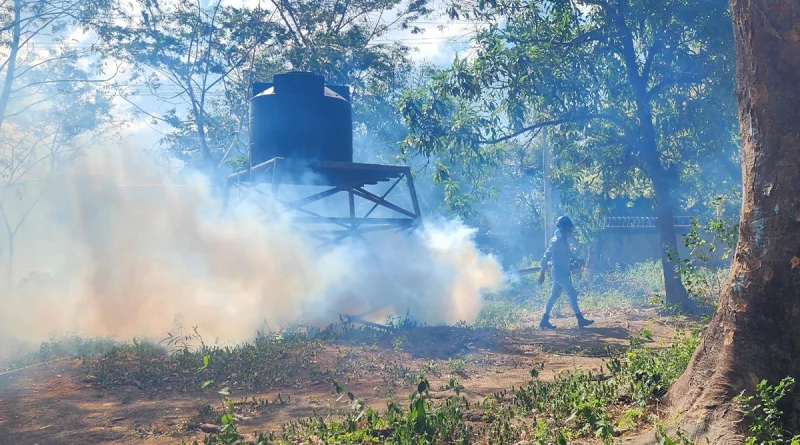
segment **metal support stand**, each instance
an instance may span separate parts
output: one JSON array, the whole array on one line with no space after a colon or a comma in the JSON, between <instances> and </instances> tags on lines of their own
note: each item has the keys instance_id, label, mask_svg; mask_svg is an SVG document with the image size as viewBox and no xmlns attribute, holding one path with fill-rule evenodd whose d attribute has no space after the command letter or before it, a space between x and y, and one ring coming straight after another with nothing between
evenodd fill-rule
<instances>
[{"instance_id":1,"label":"metal support stand","mask_svg":"<svg viewBox=\"0 0 800 445\"><path fill-rule=\"evenodd\" d=\"M292 213L292 223L300 230L320 241L323 246L329 246L350 238L360 238L369 233L394 230L405 231L421 225L421 213L410 168L406 166L396 166L325 161L299 161L280 158L274 158L265 162L229 176L225 187L224 206L226 211L235 197L231 193L237 189L241 191L248 189L256 195L264 193L257 188L262 184L271 184L271 198L280 205L282 211ZM349 211L347 216L330 216L308 209L311 204L321 202L340 193L348 194ZM327 186L326 190L290 201L282 199L279 194L281 186ZM408 209L389 200L389 196L404 179L407 186L412 208ZM392 185L384 193L378 194L368 190L367 186L388 182ZM372 205L363 215L359 217L356 198ZM383 208L389 210L390 217L374 217L375 210Z\"/></svg>"}]
</instances>

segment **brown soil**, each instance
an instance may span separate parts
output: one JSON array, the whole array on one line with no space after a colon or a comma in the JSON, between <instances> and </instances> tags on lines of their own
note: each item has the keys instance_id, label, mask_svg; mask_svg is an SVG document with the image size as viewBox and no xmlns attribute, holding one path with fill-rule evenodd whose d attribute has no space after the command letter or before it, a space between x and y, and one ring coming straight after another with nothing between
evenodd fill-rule
<instances>
[{"instance_id":1,"label":"brown soil","mask_svg":"<svg viewBox=\"0 0 800 445\"><path fill-rule=\"evenodd\" d=\"M455 376L464 387L463 394L475 401L495 392L524 384L529 380L531 367L544 362L543 378L550 378L557 372L576 369L600 370L606 347L617 349L626 346L628 336L642 329L651 330L656 340L671 341L674 327L640 312L599 317L594 327L582 330L567 328L552 332L540 332L532 327L514 331L474 330L445 327L423 327L405 331L402 344L355 345L331 344L325 346L310 369L325 369L335 365L346 380L338 382L370 407L383 409L387 400L394 398L403 404L414 385L401 373L374 372L376 363L398 363L398 369L406 367L416 374L425 368L433 389L437 390ZM80 361L72 359L0 374L0 445L177 444L196 439L201 443L202 434L196 426L204 421L199 411L204 405L219 406L215 391L191 393L164 390L104 389L84 381ZM281 425L316 414L324 416L348 409L349 398L335 395L331 384L314 377L310 375L296 377L300 384L263 393L233 393L232 398L237 402L247 398L249 402L240 405L242 432L263 431L280 431ZM568 326L575 321L554 319L556 325ZM271 402L266 405L251 402L254 398ZM285 403L274 403L279 396Z\"/></svg>"}]
</instances>

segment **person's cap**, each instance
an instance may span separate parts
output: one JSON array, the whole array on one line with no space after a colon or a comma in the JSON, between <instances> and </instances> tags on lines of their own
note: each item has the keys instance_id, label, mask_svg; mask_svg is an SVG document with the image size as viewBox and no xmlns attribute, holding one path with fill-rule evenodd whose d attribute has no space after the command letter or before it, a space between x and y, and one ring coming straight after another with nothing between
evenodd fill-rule
<instances>
[{"instance_id":1,"label":"person's cap","mask_svg":"<svg viewBox=\"0 0 800 445\"><path fill-rule=\"evenodd\" d=\"M574 225L571 220L568 216L560 216L556 222L556 227L563 230L572 230L574 229Z\"/></svg>"}]
</instances>

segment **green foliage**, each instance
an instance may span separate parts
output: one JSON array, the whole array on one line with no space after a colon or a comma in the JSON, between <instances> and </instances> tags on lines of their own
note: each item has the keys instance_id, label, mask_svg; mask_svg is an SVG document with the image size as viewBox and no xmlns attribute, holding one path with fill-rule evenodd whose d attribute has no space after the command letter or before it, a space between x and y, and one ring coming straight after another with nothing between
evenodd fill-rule
<instances>
[{"instance_id":1,"label":"green foliage","mask_svg":"<svg viewBox=\"0 0 800 445\"><path fill-rule=\"evenodd\" d=\"M282 52L281 57L291 69L315 72L326 76L332 83L356 80L357 74L384 79L392 74L407 53L407 49L394 44L373 41L396 29L408 29L417 35L423 31L414 24L419 18L431 12L428 0L416 0L408 2L397 0L352 0L346 3L322 2L315 0L296 0L291 2L274 2L279 19L275 21L282 27L285 46L274 50ZM391 11L393 18L375 17Z\"/></svg>"},{"instance_id":2,"label":"green foliage","mask_svg":"<svg viewBox=\"0 0 800 445\"><path fill-rule=\"evenodd\" d=\"M231 393L229 387L224 387L216 392L219 397L221 408L221 414L219 420L220 425L219 432L214 435L208 436L204 442L206 444L232 445L240 442L244 437L239 433L235 419L235 404L230 397ZM206 354L203 358L203 365L195 371L199 374L207 370L211 361L210 357ZM203 383L200 388L204 389L214 382L209 380Z\"/></svg>"},{"instance_id":3,"label":"green foliage","mask_svg":"<svg viewBox=\"0 0 800 445\"><path fill-rule=\"evenodd\" d=\"M352 393L346 393L351 402L351 412L343 419L326 421L320 417L301 421L294 421L283 427L281 438L275 443L286 444L319 441L332 444L379 443L414 444L467 443L470 431L462 419L463 410L469 406L465 399L459 396L460 387L456 379L452 379L443 391L453 391L453 395L440 403L435 403L431 398L429 381L422 379L416 384L416 390L409 396L406 408L393 401L389 402L386 411L381 415L357 400ZM335 384L335 393L344 394L344 389Z\"/></svg>"},{"instance_id":4,"label":"green foliage","mask_svg":"<svg viewBox=\"0 0 800 445\"><path fill-rule=\"evenodd\" d=\"M694 298L705 304L712 303L716 306L716 301L722 289L727 273L727 267L720 267L721 263L726 266L731 255L736 246L738 235L738 217L730 215L726 216L719 215L702 226L697 218L693 218L688 233L683 235L683 243L689 251L689 256L685 258L678 258L677 252L671 252L670 256L677 261L676 267L682 278L688 292ZM724 197L717 197L712 203L721 211Z\"/></svg>"},{"instance_id":5,"label":"green foliage","mask_svg":"<svg viewBox=\"0 0 800 445\"><path fill-rule=\"evenodd\" d=\"M253 82L269 81L275 73L287 71L309 71L326 76L329 83L352 85L354 92L354 116L357 142L368 132L368 142L395 143L405 135L394 103L414 72L406 46L379 41L394 29L409 29L420 32L413 22L430 11L427 0L355 0L341 3L300 0L289 2L272 2L255 8L227 6L221 1L207 2L201 5L185 0L167 4L145 0L136 0L139 11L121 22L100 27L98 32L110 53L133 64L136 68L134 79L143 82L144 91L129 91L126 97L142 94L151 95L173 105L177 99L187 107L176 107L158 115L139 110L155 124L165 123L170 129L161 142L174 156L192 163L202 160L219 160L223 155L246 156L248 106ZM391 9L393 18L387 18Z\"/></svg>"},{"instance_id":6,"label":"green foliage","mask_svg":"<svg viewBox=\"0 0 800 445\"><path fill-rule=\"evenodd\" d=\"M459 99L441 95L431 91L412 91L405 92L400 103L400 110L410 133L400 146L403 156L420 155L433 162L432 181L443 188L446 207L457 214L470 217L474 211L473 204L496 196L496 191L490 183L494 170L500 166L505 156L502 146L480 145L481 136L477 131L481 126L487 124L482 118L470 115L459 104ZM444 79L441 73L434 73L434 79Z\"/></svg>"},{"instance_id":7,"label":"green foliage","mask_svg":"<svg viewBox=\"0 0 800 445\"><path fill-rule=\"evenodd\" d=\"M736 399L741 406L744 414L749 420L749 430L753 435L746 440L747 445L777 445L789 442L793 445L800 442L800 435L792 436L790 432L785 430L783 426L783 412L779 406L780 401L788 394L790 394L796 380L791 376L785 378L775 385L769 385L767 381L763 380L758 383L754 395L745 396L743 391Z\"/></svg>"},{"instance_id":8,"label":"green foliage","mask_svg":"<svg viewBox=\"0 0 800 445\"><path fill-rule=\"evenodd\" d=\"M557 375L553 381L539 381L538 372L532 373L533 379L527 386L516 390L511 393L515 407L522 409L522 413L540 413L552 424L578 432L583 435L595 435L603 439L611 439L617 424L624 426L623 420L629 421L634 416L627 411L620 418L620 423L615 423L613 407L626 404L641 408L647 407L660 397L668 386L683 372L700 338L699 333L678 336L674 344L664 349L653 349L646 347L642 338L633 338L627 352L621 356L611 358L606 364L608 373L574 372ZM507 393L501 393L495 397L502 400L507 397Z\"/></svg>"},{"instance_id":9,"label":"green foliage","mask_svg":"<svg viewBox=\"0 0 800 445\"><path fill-rule=\"evenodd\" d=\"M631 339L631 348L622 358L618 357L610 359L607 365L610 372L618 377L616 381L619 385L619 389L630 397L638 406L642 407L665 394L670 385L684 372L702 336L700 331L696 331L689 334L678 333L674 343L656 352L644 346L650 337L646 331Z\"/></svg>"},{"instance_id":10,"label":"green foliage","mask_svg":"<svg viewBox=\"0 0 800 445\"><path fill-rule=\"evenodd\" d=\"M189 0L166 3L137 0L138 11L121 21L98 28L98 33L108 53L131 63L134 68L132 80L143 83L146 93L172 104L175 98L181 98L188 110L173 108L160 115L150 114L139 108L154 124L165 123L174 130L161 141L175 157L187 161L210 160L214 157L221 157L221 152L230 145L239 142L238 137L243 128L249 91L249 77L241 72L251 63L255 49L263 45L274 45L280 42L280 27L268 20L269 12L261 8L241 8L225 6L219 1L201 5ZM236 85L234 78L244 76L244 85ZM129 90L124 97L142 93Z\"/></svg>"},{"instance_id":11,"label":"green foliage","mask_svg":"<svg viewBox=\"0 0 800 445\"><path fill-rule=\"evenodd\" d=\"M733 47L726 4L720 2L673 0L666 3L647 0L620 3L579 1L523 2L516 0L498 0L490 2L452 1L450 15L487 24L471 40L475 48L469 60L456 59L451 67L437 74L429 86L405 95L401 109L411 132L403 150L442 160L435 173L446 188L448 198L461 205L455 195L463 194L475 201L491 182L492 172L508 154L530 144L544 126L557 128L549 134L554 154L553 180L570 212L588 222L596 219L603 210L597 206L619 197L653 199L652 178L664 179L672 186L689 183L693 186L681 188L683 201L704 196L711 187L736 184L736 111L733 96Z\"/></svg>"},{"instance_id":12,"label":"green foliage","mask_svg":"<svg viewBox=\"0 0 800 445\"><path fill-rule=\"evenodd\" d=\"M543 365L531 369L531 380L526 386L496 393L477 404L471 403L460 394L464 387L453 377L435 395L428 380L423 377L417 380L405 406L395 401L389 401L385 411L378 412L368 408L353 394L334 381L334 393L349 403L349 410L341 417L327 419L317 415L306 420L293 421L283 427L280 434L259 434L255 442L243 441L248 444L261 443L290 444L298 443L369 444L385 443L403 445L453 443L474 443L483 439L495 445L514 444L524 439L537 444L565 444L577 439L595 437L608 444L631 423L636 424L647 419L647 411L685 367L700 337L698 332L677 336L674 345L659 349L646 346L646 332L632 339L627 352L608 361L608 374L577 371L559 374L552 380L541 380L540 375ZM222 413L230 413L235 420L235 404L223 408ZM219 433L207 436L205 443L218 443Z\"/></svg>"},{"instance_id":13,"label":"green foliage","mask_svg":"<svg viewBox=\"0 0 800 445\"><path fill-rule=\"evenodd\" d=\"M467 363L463 358L458 358L452 359L448 359L448 366L450 373L464 376L466 375Z\"/></svg>"}]
</instances>

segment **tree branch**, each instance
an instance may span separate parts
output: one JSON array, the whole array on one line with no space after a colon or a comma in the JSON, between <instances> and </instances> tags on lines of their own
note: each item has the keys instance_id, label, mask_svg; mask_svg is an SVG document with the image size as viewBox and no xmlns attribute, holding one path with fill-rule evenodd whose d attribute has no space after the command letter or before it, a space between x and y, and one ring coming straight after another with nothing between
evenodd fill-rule
<instances>
[{"instance_id":1,"label":"tree branch","mask_svg":"<svg viewBox=\"0 0 800 445\"><path fill-rule=\"evenodd\" d=\"M615 124L625 134L629 134L629 130L627 126L621 119L616 116L608 114L584 114L582 115L572 115L563 118L539 122L515 131L512 133L493 140L481 140L479 144L495 144L509 140L531 131L534 131L546 127L581 122L596 120L604 120Z\"/></svg>"},{"instance_id":2,"label":"tree branch","mask_svg":"<svg viewBox=\"0 0 800 445\"><path fill-rule=\"evenodd\" d=\"M351 0L346 0L346 2L344 8L343 8L341 17L338 23L335 28L335 32L340 32L343 27L344 27L344 23L346 16L347 10L349 9L351 2ZM334 13L335 15L335 11L334 9Z\"/></svg>"},{"instance_id":3,"label":"tree branch","mask_svg":"<svg viewBox=\"0 0 800 445\"><path fill-rule=\"evenodd\" d=\"M647 83L655 58L655 56L661 52L664 47L663 40L657 37L656 33L655 41L648 52L644 65L642 72L642 77Z\"/></svg>"},{"instance_id":4,"label":"tree branch","mask_svg":"<svg viewBox=\"0 0 800 445\"><path fill-rule=\"evenodd\" d=\"M0 92L0 129L5 121L5 116L9 101L15 75L16 59L20 44L21 32L19 19L21 14L21 4L22 0L14 0L14 21L16 24L13 31L9 60L4 81L2 92Z\"/></svg>"},{"instance_id":5,"label":"tree branch","mask_svg":"<svg viewBox=\"0 0 800 445\"><path fill-rule=\"evenodd\" d=\"M152 118L153 119L161 121L170 124L170 121L161 117L148 112L143 109L138 105L131 101L124 95L120 94L119 97L144 114ZM182 121L184 123L191 121Z\"/></svg>"},{"instance_id":6,"label":"tree branch","mask_svg":"<svg viewBox=\"0 0 800 445\"><path fill-rule=\"evenodd\" d=\"M695 73L675 73L675 74L662 80L662 81L655 85L646 92L648 100L652 100L653 97L661 91L671 86L678 85L682 83L692 83L699 80L703 76Z\"/></svg>"},{"instance_id":7,"label":"tree branch","mask_svg":"<svg viewBox=\"0 0 800 445\"><path fill-rule=\"evenodd\" d=\"M540 44L547 44L559 46L573 46L591 42L600 42L605 40L600 30L593 30L581 34L568 41L559 41L554 38L548 39L526 39L508 38L505 40L514 43L533 45Z\"/></svg>"},{"instance_id":8,"label":"tree branch","mask_svg":"<svg viewBox=\"0 0 800 445\"><path fill-rule=\"evenodd\" d=\"M41 86L46 84L59 83L104 83L108 82L112 80L116 77L119 72L120 67L118 65L115 72L109 77L104 79L68 79L46 80L39 81L30 83L26 85L17 88L12 91L12 94L34 86Z\"/></svg>"},{"instance_id":9,"label":"tree branch","mask_svg":"<svg viewBox=\"0 0 800 445\"><path fill-rule=\"evenodd\" d=\"M287 28L289 32L291 37L299 47L308 47L305 37L302 33L302 30L297 26L297 22L292 18L292 22L294 23L294 27L290 22L285 13L286 11L279 0L271 0L276 9Z\"/></svg>"},{"instance_id":10,"label":"tree branch","mask_svg":"<svg viewBox=\"0 0 800 445\"><path fill-rule=\"evenodd\" d=\"M12 113L9 113L4 116L6 118L10 118L15 117L22 114L26 111L42 103L48 102L52 99L64 93L58 92L49 96L33 102L27 105L23 108Z\"/></svg>"}]
</instances>

